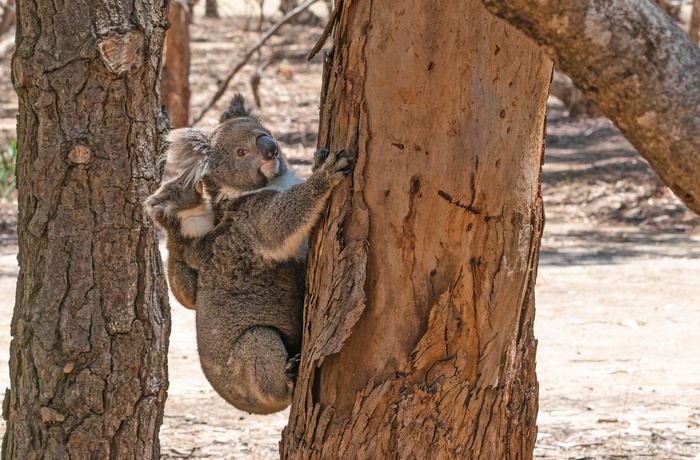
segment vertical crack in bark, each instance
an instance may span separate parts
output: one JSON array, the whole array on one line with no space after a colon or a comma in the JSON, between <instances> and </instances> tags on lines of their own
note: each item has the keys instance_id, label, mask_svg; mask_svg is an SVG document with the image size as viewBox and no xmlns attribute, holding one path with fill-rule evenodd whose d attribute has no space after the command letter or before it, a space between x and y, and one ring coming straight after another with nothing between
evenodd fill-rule
<instances>
[{"instance_id":1,"label":"vertical crack in bark","mask_svg":"<svg viewBox=\"0 0 700 460\"><path fill-rule=\"evenodd\" d=\"M478 349L477 351L480 356L481 352L481 348L479 344L481 343L481 336L479 324L479 316L478 312L479 300L480 295L478 286L480 286L480 277L477 276L477 269L479 265L478 259L472 258L470 260L470 266L472 285L471 311L473 315L472 319L474 324L474 330L471 332L476 335L476 342Z\"/></svg>"},{"instance_id":2,"label":"vertical crack in bark","mask_svg":"<svg viewBox=\"0 0 700 460\"><path fill-rule=\"evenodd\" d=\"M421 310L418 304L420 296L417 293L418 286L414 277L416 266L416 236L414 232L414 225L416 217L417 200L422 196L422 188L421 183L422 177L420 174L416 174L411 177L409 184L408 205L408 211L403 220L403 237L402 246L403 257L407 260L410 267L409 278L411 286L413 286L413 300L416 311ZM427 324L427 318L425 323Z\"/></svg>"}]
</instances>

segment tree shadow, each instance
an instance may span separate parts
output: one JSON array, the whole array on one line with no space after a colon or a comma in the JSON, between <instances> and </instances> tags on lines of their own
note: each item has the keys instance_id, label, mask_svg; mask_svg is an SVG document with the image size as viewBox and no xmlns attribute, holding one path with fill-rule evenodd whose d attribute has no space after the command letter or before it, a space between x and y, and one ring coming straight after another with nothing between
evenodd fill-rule
<instances>
[{"instance_id":1,"label":"tree shadow","mask_svg":"<svg viewBox=\"0 0 700 460\"><path fill-rule=\"evenodd\" d=\"M693 259L700 259L700 237L695 237L679 232L670 232L638 229L634 228L629 231L615 229L601 230L597 229L585 230L576 230L550 235L545 228L540 256L540 264L565 266L574 265L596 265L625 263L631 258L647 259L654 258Z\"/></svg>"},{"instance_id":2,"label":"tree shadow","mask_svg":"<svg viewBox=\"0 0 700 460\"><path fill-rule=\"evenodd\" d=\"M594 183L598 181L613 183L623 178L642 178L660 183L655 173L649 165L621 135L615 126L610 125L591 130L589 134L577 132L572 132L568 134L548 134L545 155L545 167L542 172L542 183L548 185L557 185L577 182Z\"/></svg>"}]
</instances>

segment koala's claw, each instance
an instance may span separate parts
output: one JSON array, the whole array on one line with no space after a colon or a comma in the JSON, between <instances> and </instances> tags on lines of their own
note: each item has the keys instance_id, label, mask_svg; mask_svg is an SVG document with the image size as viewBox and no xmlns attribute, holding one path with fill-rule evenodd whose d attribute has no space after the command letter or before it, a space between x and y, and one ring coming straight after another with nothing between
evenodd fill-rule
<instances>
[{"instance_id":1,"label":"koala's claw","mask_svg":"<svg viewBox=\"0 0 700 460\"><path fill-rule=\"evenodd\" d=\"M339 180L346 175L352 170L354 158L350 152L343 149L329 154L321 167L321 169Z\"/></svg>"},{"instance_id":2,"label":"koala's claw","mask_svg":"<svg viewBox=\"0 0 700 460\"><path fill-rule=\"evenodd\" d=\"M338 171L346 175L350 173L354 167L355 157L350 151L344 149L336 152L336 156L338 159L338 163L343 163L346 165L338 167Z\"/></svg>"},{"instance_id":3,"label":"koala's claw","mask_svg":"<svg viewBox=\"0 0 700 460\"><path fill-rule=\"evenodd\" d=\"M163 199L159 199L155 196L151 196L145 200L145 208L148 214L156 218L162 217L168 214L168 206L167 201Z\"/></svg>"},{"instance_id":4,"label":"koala's claw","mask_svg":"<svg viewBox=\"0 0 700 460\"><path fill-rule=\"evenodd\" d=\"M335 152L331 152L325 148L318 148L314 155L314 164L312 171L322 168L333 174L338 173L346 175L352 171L354 165L355 157L349 150L343 149Z\"/></svg>"},{"instance_id":5,"label":"koala's claw","mask_svg":"<svg viewBox=\"0 0 700 460\"><path fill-rule=\"evenodd\" d=\"M314 154L314 164L311 171L314 171L323 165L328 157L330 151L325 148L318 148Z\"/></svg>"},{"instance_id":6,"label":"koala's claw","mask_svg":"<svg viewBox=\"0 0 700 460\"><path fill-rule=\"evenodd\" d=\"M291 380L296 381L298 373L300 362L301 355L299 353L293 357L289 359L286 366L285 371L286 376Z\"/></svg>"}]
</instances>

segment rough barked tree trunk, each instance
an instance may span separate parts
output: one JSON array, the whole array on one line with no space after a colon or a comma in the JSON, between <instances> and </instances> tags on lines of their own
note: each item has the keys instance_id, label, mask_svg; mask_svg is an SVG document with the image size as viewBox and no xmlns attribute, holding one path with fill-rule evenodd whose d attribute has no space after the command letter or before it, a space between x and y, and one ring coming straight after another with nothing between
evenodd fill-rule
<instances>
[{"instance_id":1,"label":"rough barked tree trunk","mask_svg":"<svg viewBox=\"0 0 700 460\"><path fill-rule=\"evenodd\" d=\"M167 386L166 358L169 327L169 306L155 234L141 203L160 180L156 159L162 127L157 87L166 22L167 1L148 2L81 0L61 3L60 9L50 0L17 0L17 48L12 62L13 80L19 98L17 187L19 195L19 274L10 353L11 390L6 395L4 409L7 425L2 454L3 459L159 459L158 432L162 419Z\"/></svg>"},{"instance_id":2,"label":"rough barked tree trunk","mask_svg":"<svg viewBox=\"0 0 700 460\"><path fill-rule=\"evenodd\" d=\"M170 4L168 17L171 25L166 34L161 84L162 100L167 109L171 127L175 128L188 127L190 94L189 82L190 58L189 11L186 2L173 0Z\"/></svg>"},{"instance_id":3,"label":"rough barked tree trunk","mask_svg":"<svg viewBox=\"0 0 700 460\"><path fill-rule=\"evenodd\" d=\"M522 30L540 44L591 102L616 124L627 138L677 196L693 211L700 214L700 80L700 49L672 19L649 0L620 0L603 2L595 0L542 0L535 3L529 0L482 0L488 9Z\"/></svg>"},{"instance_id":4,"label":"rough barked tree trunk","mask_svg":"<svg viewBox=\"0 0 700 460\"><path fill-rule=\"evenodd\" d=\"M690 23L689 28L689 35L692 41L696 43L696 44L700 44L700 0L692 0L692 10Z\"/></svg>"},{"instance_id":5,"label":"rough barked tree trunk","mask_svg":"<svg viewBox=\"0 0 700 460\"><path fill-rule=\"evenodd\" d=\"M535 375L534 287L543 214L539 186L547 89L552 69L551 61L512 27L488 14L479 0L438 2L400 0L392 4L359 0L343 3L336 29L333 54L326 62L319 145L357 150L358 158L352 177L335 192L327 215L310 243L302 361L289 422L283 434L282 457L288 459L384 459L531 458L536 436L537 386Z\"/></svg>"}]
</instances>

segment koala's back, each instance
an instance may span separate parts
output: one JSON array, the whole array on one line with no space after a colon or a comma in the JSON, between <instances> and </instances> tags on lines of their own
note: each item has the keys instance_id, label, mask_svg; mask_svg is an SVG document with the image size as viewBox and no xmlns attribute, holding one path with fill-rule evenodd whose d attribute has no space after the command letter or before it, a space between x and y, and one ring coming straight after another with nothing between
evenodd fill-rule
<instances>
[{"instance_id":1,"label":"koala's back","mask_svg":"<svg viewBox=\"0 0 700 460\"><path fill-rule=\"evenodd\" d=\"M198 339L200 350L217 349L217 343L230 342L251 327L265 326L277 329L292 356L300 351L302 312L304 293L305 261L299 257L281 261L266 259L257 248L256 241L259 232L266 231L265 222L260 219L260 209L265 206L280 192L272 190L264 190L230 202L225 202L218 211L220 221L216 228L205 237L209 250L209 259L199 272L197 319Z\"/></svg>"}]
</instances>

